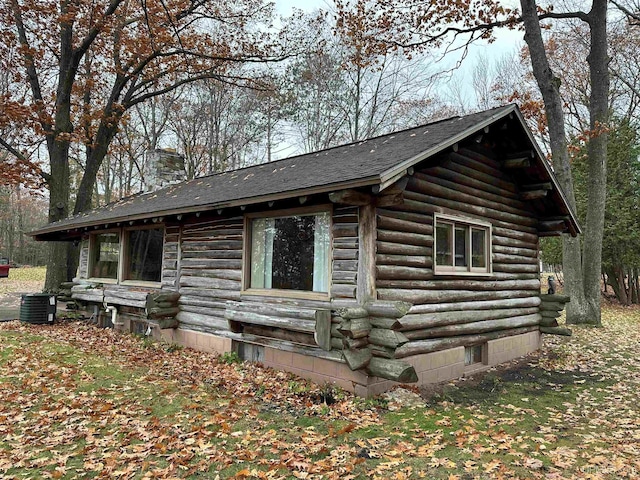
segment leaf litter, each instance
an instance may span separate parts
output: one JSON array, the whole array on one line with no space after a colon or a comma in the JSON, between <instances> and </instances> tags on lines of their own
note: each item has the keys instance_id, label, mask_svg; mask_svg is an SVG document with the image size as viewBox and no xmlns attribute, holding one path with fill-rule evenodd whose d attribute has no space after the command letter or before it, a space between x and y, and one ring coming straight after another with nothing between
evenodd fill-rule
<instances>
[{"instance_id":1,"label":"leaf litter","mask_svg":"<svg viewBox=\"0 0 640 480\"><path fill-rule=\"evenodd\" d=\"M338 391L334 403L318 401L328 387L315 385L292 375L265 368L258 364L225 362L222 357L158 343L80 322L62 322L53 326L26 325L15 322L0 324L0 439L0 478L141 478L338 479L361 478L395 479L428 478L459 479L511 478L570 479L640 478L640 355L640 309L607 305L603 313L604 328L575 327L573 337L545 337L541 352L478 375L419 390L424 400L407 407L393 402L405 394L366 400Z\"/></svg>"}]
</instances>

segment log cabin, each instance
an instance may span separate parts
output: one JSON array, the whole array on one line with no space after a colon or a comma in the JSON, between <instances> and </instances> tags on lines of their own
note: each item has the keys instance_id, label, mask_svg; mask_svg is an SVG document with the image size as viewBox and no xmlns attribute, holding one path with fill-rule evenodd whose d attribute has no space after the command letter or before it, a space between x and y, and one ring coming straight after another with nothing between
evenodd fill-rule
<instances>
[{"instance_id":1,"label":"log cabin","mask_svg":"<svg viewBox=\"0 0 640 480\"><path fill-rule=\"evenodd\" d=\"M236 351L241 358L294 373L319 383L328 382L363 396L378 394L401 382L424 384L448 380L522 356L539 348L542 330L554 334L553 318L543 315L539 269L539 237L580 233L578 222L549 165L516 106L510 105L478 113L449 119L321 151L164 186L43 227L31 235L42 241L76 241L80 246L80 263L71 294L89 313L122 330L140 332L200 350L222 353Z\"/></svg>"}]
</instances>

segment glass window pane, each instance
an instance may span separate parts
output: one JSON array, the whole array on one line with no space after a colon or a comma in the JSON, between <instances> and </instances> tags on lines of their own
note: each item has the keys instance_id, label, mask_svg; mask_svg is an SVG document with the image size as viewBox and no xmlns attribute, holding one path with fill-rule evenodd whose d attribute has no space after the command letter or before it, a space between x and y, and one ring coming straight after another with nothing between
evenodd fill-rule
<instances>
[{"instance_id":1,"label":"glass window pane","mask_svg":"<svg viewBox=\"0 0 640 480\"><path fill-rule=\"evenodd\" d=\"M267 219L256 219L252 221L251 232L251 267L250 288L268 288L264 280L271 280L272 261L273 225L267 225ZM267 259L267 251L266 244L269 243L269 254Z\"/></svg>"},{"instance_id":2,"label":"glass window pane","mask_svg":"<svg viewBox=\"0 0 640 480\"><path fill-rule=\"evenodd\" d=\"M455 267L468 267L468 254L467 249L468 235L469 227L465 226L455 226Z\"/></svg>"},{"instance_id":3,"label":"glass window pane","mask_svg":"<svg viewBox=\"0 0 640 480\"><path fill-rule=\"evenodd\" d=\"M474 345L472 346L465 347L465 365L471 365L483 362L482 361L482 345Z\"/></svg>"},{"instance_id":4,"label":"glass window pane","mask_svg":"<svg viewBox=\"0 0 640 480\"><path fill-rule=\"evenodd\" d=\"M451 224L438 222L436 225L436 264L439 266L453 266L453 257L451 248L453 232L453 225Z\"/></svg>"},{"instance_id":5,"label":"glass window pane","mask_svg":"<svg viewBox=\"0 0 640 480\"><path fill-rule=\"evenodd\" d=\"M326 213L316 215L306 215L253 220L251 224L251 273L250 284L251 288L268 288L307 291L328 292L329 253L330 243L330 215Z\"/></svg>"},{"instance_id":6,"label":"glass window pane","mask_svg":"<svg viewBox=\"0 0 640 480\"><path fill-rule=\"evenodd\" d=\"M132 230L127 232L127 258L128 262L126 280L132 280L158 282L161 280L162 259L163 249L163 229L145 229L141 230Z\"/></svg>"},{"instance_id":7,"label":"glass window pane","mask_svg":"<svg viewBox=\"0 0 640 480\"><path fill-rule=\"evenodd\" d=\"M119 254L119 234L115 232L100 234L94 236L93 249L91 257L91 277L98 278L102 278L117 279Z\"/></svg>"},{"instance_id":8,"label":"glass window pane","mask_svg":"<svg viewBox=\"0 0 640 480\"><path fill-rule=\"evenodd\" d=\"M482 229L478 229L472 228L472 267L483 268L487 267L486 250L486 239L487 231Z\"/></svg>"},{"instance_id":9,"label":"glass window pane","mask_svg":"<svg viewBox=\"0 0 640 480\"><path fill-rule=\"evenodd\" d=\"M276 219L276 227L273 245L273 263L272 288L308 291L313 291L313 267L315 219L310 216L297 216Z\"/></svg>"},{"instance_id":10,"label":"glass window pane","mask_svg":"<svg viewBox=\"0 0 640 480\"><path fill-rule=\"evenodd\" d=\"M330 214L326 212L315 216L314 258L313 277L313 291L320 292L328 292L329 259L330 245Z\"/></svg>"}]
</instances>

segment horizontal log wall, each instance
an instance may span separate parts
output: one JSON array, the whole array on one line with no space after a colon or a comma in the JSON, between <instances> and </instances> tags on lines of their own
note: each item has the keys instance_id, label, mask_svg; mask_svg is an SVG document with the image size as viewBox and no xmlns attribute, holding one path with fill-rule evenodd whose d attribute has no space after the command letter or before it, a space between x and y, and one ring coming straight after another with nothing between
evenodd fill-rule
<instances>
[{"instance_id":1,"label":"horizontal log wall","mask_svg":"<svg viewBox=\"0 0 640 480\"><path fill-rule=\"evenodd\" d=\"M179 259L180 252L179 248L180 242L180 227L176 226L167 226L165 229L164 239L162 275L161 277L162 287L173 290L178 288L177 284Z\"/></svg>"},{"instance_id":2,"label":"horizontal log wall","mask_svg":"<svg viewBox=\"0 0 640 480\"><path fill-rule=\"evenodd\" d=\"M403 196L404 204L377 209L376 287L378 299L382 301L402 301L413 304L407 314L399 319L385 318L377 319L376 323L402 332L409 341L399 348L396 358L453 346L468 345L489 339L537 328L541 318L539 312L538 237L536 227L538 220L526 202L519 198L517 186L497 161L476 152L462 149L441 158L437 165L416 171L410 178ZM487 277L470 277L433 275L434 234L433 229L434 212L481 220L492 224L492 274ZM451 344L450 338L458 339Z\"/></svg>"},{"instance_id":3,"label":"horizontal log wall","mask_svg":"<svg viewBox=\"0 0 640 480\"><path fill-rule=\"evenodd\" d=\"M177 316L181 327L212 332L228 331L228 322L225 317L226 301L240 301L242 266L243 232L244 221L242 215L230 218L202 221L194 221L183 225L180 235L179 261L179 265L176 269L177 283L181 295L179 301L180 311ZM172 266L172 260L165 260L165 269L168 263Z\"/></svg>"},{"instance_id":4,"label":"horizontal log wall","mask_svg":"<svg viewBox=\"0 0 640 480\"><path fill-rule=\"evenodd\" d=\"M104 300L104 288L98 284L86 283L78 283L78 279L74 280L75 283L71 290L73 299L85 302L93 302L102 305Z\"/></svg>"},{"instance_id":5,"label":"horizontal log wall","mask_svg":"<svg viewBox=\"0 0 640 480\"><path fill-rule=\"evenodd\" d=\"M116 306L117 314L115 326L121 327L127 324L124 320L142 322L148 326L163 328L173 328L177 326L175 316L179 310L177 303L179 293L171 291L148 287L141 287L124 285L95 283L77 278L71 290L73 299L87 304L92 309L97 306L103 316L110 317L110 314L105 312L105 306ZM110 320L106 323L110 325Z\"/></svg>"},{"instance_id":6,"label":"horizontal log wall","mask_svg":"<svg viewBox=\"0 0 640 480\"><path fill-rule=\"evenodd\" d=\"M144 309L146 305L146 300L148 293L156 291L156 289L140 288L133 288L125 286L113 285L104 285L104 303L111 305L119 305Z\"/></svg>"},{"instance_id":7,"label":"horizontal log wall","mask_svg":"<svg viewBox=\"0 0 640 480\"><path fill-rule=\"evenodd\" d=\"M357 305L355 300L358 263L358 207L337 207L333 208L332 237L331 301L285 298L274 296L241 295L243 240L243 216L190 223L183 226L181 232L179 265L176 270L180 294L178 320L184 328L237 337L244 335L251 338L268 337L270 342L293 342L317 348L313 336L317 310L328 310ZM335 330L334 347L342 346L341 335ZM165 258L165 267L174 265L171 258Z\"/></svg>"}]
</instances>

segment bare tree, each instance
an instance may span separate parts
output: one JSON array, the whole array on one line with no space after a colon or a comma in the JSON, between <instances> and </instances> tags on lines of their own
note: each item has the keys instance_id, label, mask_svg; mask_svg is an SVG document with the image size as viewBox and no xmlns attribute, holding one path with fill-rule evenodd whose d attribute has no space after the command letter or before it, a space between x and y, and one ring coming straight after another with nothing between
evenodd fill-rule
<instances>
[{"instance_id":1,"label":"bare tree","mask_svg":"<svg viewBox=\"0 0 640 480\"><path fill-rule=\"evenodd\" d=\"M306 151L316 150L347 141L356 141L381 134L402 126L415 125L426 113L438 110L430 95L430 88L435 82L436 77L428 66L425 58L409 60L398 52L377 52L366 40L366 32L361 32L357 16L363 12L358 12L344 18L332 17L321 13L308 23L315 29L308 34L317 40L314 50L291 64L287 74L290 80L291 122ZM417 108L426 106L431 107L419 114Z\"/></svg>"}]
</instances>

